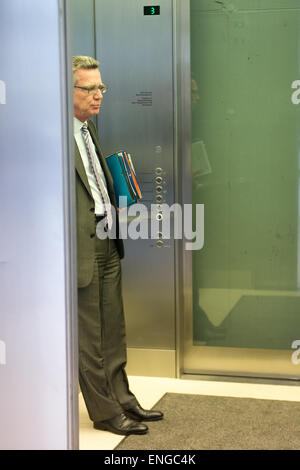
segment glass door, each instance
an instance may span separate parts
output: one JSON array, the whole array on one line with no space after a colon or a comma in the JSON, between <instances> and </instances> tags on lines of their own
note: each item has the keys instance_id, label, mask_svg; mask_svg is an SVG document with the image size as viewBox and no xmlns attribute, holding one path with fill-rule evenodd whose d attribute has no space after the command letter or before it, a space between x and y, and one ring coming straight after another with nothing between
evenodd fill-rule
<instances>
[{"instance_id":1,"label":"glass door","mask_svg":"<svg viewBox=\"0 0 300 470\"><path fill-rule=\"evenodd\" d=\"M299 51L300 39L300 8L298 0L244 0L213 2L206 0L190 0L191 88L191 153L192 205L204 204L205 218L204 230L206 242L201 250L191 252L192 270L192 308L185 311L184 372L197 373L291 378L300 379L299 349L300 343L300 236L299 232L300 176L300 91Z\"/></svg>"}]
</instances>

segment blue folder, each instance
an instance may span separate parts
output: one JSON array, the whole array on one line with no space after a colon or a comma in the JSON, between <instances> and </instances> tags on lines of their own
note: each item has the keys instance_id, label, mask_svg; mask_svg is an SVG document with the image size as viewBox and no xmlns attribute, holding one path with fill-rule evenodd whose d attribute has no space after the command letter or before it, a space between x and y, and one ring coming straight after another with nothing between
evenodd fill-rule
<instances>
[{"instance_id":1,"label":"blue folder","mask_svg":"<svg viewBox=\"0 0 300 470\"><path fill-rule=\"evenodd\" d=\"M132 161L131 156L124 151L121 151L106 157L106 161L112 176L114 184L114 188L117 200L117 204L119 208L126 207L138 202L142 197L139 185L137 181L136 175ZM119 198L122 196L121 202Z\"/></svg>"}]
</instances>

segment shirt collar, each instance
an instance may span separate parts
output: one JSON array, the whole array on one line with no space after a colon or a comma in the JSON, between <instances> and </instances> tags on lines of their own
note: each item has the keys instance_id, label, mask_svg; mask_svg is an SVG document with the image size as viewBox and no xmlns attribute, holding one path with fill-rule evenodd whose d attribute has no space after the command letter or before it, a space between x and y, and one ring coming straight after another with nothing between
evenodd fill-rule
<instances>
[{"instance_id":1,"label":"shirt collar","mask_svg":"<svg viewBox=\"0 0 300 470\"><path fill-rule=\"evenodd\" d=\"M75 117L74 118L74 134L80 133L81 131L81 127L82 127L84 123ZM84 122L87 123L87 121Z\"/></svg>"}]
</instances>

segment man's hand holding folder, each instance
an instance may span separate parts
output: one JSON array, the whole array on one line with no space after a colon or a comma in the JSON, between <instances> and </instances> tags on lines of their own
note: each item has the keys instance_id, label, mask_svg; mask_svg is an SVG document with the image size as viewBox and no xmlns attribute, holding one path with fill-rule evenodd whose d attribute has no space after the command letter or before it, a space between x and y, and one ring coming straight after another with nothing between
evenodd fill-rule
<instances>
[{"instance_id":1,"label":"man's hand holding folder","mask_svg":"<svg viewBox=\"0 0 300 470\"><path fill-rule=\"evenodd\" d=\"M106 158L106 162L110 170L114 183L114 189L116 194L117 202L119 208L126 207L138 202L142 197L140 188L136 178L136 175L132 161L131 156L124 151L121 151L107 157Z\"/></svg>"}]
</instances>

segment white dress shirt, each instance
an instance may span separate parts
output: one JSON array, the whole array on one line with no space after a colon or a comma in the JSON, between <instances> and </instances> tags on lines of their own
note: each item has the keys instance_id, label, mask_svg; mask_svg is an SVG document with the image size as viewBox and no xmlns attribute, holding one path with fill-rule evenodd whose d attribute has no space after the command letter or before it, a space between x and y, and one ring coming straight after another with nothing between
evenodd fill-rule
<instances>
[{"instance_id":1,"label":"white dress shirt","mask_svg":"<svg viewBox=\"0 0 300 470\"><path fill-rule=\"evenodd\" d=\"M81 128L84 124L74 116L74 136L80 153L90 187L95 203L95 214L100 215L104 215L104 207L102 198L100 190L98 186L94 172L88 156L85 143L81 132ZM109 198L107 190L107 186L105 176L99 161L94 144L90 135L89 134L90 147L94 152L95 156L94 160L95 160L99 174L104 184L105 189Z\"/></svg>"}]
</instances>

